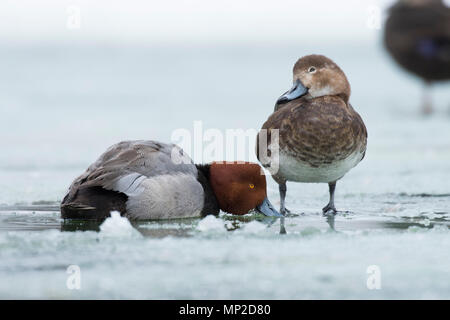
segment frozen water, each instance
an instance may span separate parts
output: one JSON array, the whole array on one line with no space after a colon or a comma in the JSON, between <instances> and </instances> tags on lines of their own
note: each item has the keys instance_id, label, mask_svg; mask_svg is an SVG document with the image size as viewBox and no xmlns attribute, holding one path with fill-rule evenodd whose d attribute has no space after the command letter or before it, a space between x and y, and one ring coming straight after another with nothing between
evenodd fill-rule
<instances>
[{"instance_id":1,"label":"frozen water","mask_svg":"<svg viewBox=\"0 0 450 320\"><path fill-rule=\"evenodd\" d=\"M448 250L450 240L448 228L436 225L432 228L414 227L403 229L390 229L373 222L350 223L346 217L336 217L336 231L332 232L321 216L308 216L301 218L287 218L288 235L278 235L279 223L270 224L263 220L247 222L248 217L234 220L235 226L245 231L211 233L198 232L195 222L182 227L186 232L183 236L171 234L171 228L179 230L177 223L169 222L165 228L156 227L160 222L142 223L134 226L146 237L115 237L102 240L102 232L89 231L63 232L52 229L32 232L8 231L0 233L0 298L206 298L287 298L365 298L369 299L388 298L449 298L449 262ZM69 290L66 286L66 268L74 263L81 269L81 290ZM369 290L366 285L368 277L367 267L377 265L381 271L381 290ZM64 231L63 222L51 213L40 213L51 223L60 223ZM253 227L251 233L245 232L249 225L266 225L258 231ZM165 236L161 238L160 231L165 229ZM220 219L233 219L228 216Z\"/></svg>"},{"instance_id":2,"label":"frozen water","mask_svg":"<svg viewBox=\"0 0 450 320\"><path fill-rule=\"evenodd\" d=\"M247 233L251 233L255 234L260 233L265 229L267 228L267 226L260 222L253 220L255 221L251 221L245 224L242 229L242 232Z\"/></svg>"}]
</instances>

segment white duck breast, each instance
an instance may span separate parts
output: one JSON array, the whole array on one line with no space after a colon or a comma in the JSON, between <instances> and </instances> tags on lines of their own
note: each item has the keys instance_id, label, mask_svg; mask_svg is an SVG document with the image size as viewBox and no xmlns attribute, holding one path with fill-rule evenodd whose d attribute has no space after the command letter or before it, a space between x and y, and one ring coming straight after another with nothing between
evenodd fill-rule
<instances>
[{"instance_id":1,"label":"white duck breast","mask_svg":"<svg viewBox=\"0 0 450 320\"><path fill-rule=\"evenodd\" d=\"M286 152L280 151L279 160L279 174L290 181L309 183L327 183L332 181L336 181L343 177L348 171L354 167L361 161L363 154L359 150L349 155L346 159L335 161L329 164L324 164L318 167L312 167L309 163L302 161L297 157L293 156Z\"/></svg>"}]
</instances>

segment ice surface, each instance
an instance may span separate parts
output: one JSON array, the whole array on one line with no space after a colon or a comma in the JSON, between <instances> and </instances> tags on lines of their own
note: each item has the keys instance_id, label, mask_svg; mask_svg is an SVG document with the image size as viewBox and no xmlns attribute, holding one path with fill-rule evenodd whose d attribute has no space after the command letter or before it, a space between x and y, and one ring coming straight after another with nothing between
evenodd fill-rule
<instances>
[{"instance_id":1,"label":"ice surface","mask_svg":"<svg viewBox=\"0 0 450 320\"><path fill-rule=\"evenodd\" d=\"M252 233L259 233L263 231L263 230L267 228L268 227L264 224L255 220L245 224L242 229L242 232L251 234Z\"/></svg>"},{"instance_id":2,"label":"ice surface","mask_svg":"<svg viewBox=\"0 0 450 320\"><path fill-rule=\"evenodd\" d=\"M306 298L365 298L369 299L390 298L450 298L448 282L450 259L448 255L450 240L448 228L436 226L430 229L415 227L406 229L362 228L342 228L348 218L336 218L336 232L331 232L325 221L319 217L287 218L288 235L282 236L278 234L279 223L269 224L260 221L238 222L244 231L224 232L215 233L212 239L208 233L199 232L194 225L185 237L167 236L163 238L141 237L114 238L110 241L100 241L102 233L92 231L62 232L53 229L36 232L10 231L0 233L0 298L176 298L181 299L202 298L207 299L220 298L224 299L257 298L277 299ZM66 286L67 266L77 264L81 271L81 290L69 290ZM372 265L378 266L381 271L381 290L369 290L366 285L368 275L367 268ZM244 232L249 225L252 233ZM150 229L137 226L139 231ZM310 225L315 218L315 226ZM262 223L266 228L259 228Z\"/></svg>"}]
</instances>

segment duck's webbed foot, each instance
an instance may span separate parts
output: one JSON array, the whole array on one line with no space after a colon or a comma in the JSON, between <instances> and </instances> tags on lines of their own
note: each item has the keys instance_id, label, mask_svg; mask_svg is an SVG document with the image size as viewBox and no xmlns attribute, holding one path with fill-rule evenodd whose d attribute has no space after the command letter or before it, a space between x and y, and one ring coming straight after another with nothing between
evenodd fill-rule
<instances>
[{"instance_id":1,"label":"duck's webbed foot","mask_svg":"<svg viewBox=\"0 0 450 320\"><path fill-rule=\"evenodd\" d=\"M324 215L331 214L335 215L336 213L337 215L337 211L334 205L334 203L328 203L322 210Z\"/></svg>"}]
</instances>

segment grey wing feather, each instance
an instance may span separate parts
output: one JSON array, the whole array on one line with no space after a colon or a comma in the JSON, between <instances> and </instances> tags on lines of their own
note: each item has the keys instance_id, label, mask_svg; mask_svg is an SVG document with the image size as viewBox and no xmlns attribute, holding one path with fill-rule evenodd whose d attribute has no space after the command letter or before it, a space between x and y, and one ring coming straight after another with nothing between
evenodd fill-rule
<instances>
[{"instance_id":1,"label":"grey wing feather","mask_svg":"<svg viewBox=\"0 0 450 320\"><path fill-rule=\"evenodd\" d=\"M176 144L165 144L153 141L142 141L124 141L112 146L94 163L79 177L73 183L69 192L76 191L80 186L87 187L99 186L107 189L122 192L126 194L130 194L137 190L141 182L146 178L171 173L182 173L197 176L197 169L190 158Z\"/></svg>"}]
</instances>

